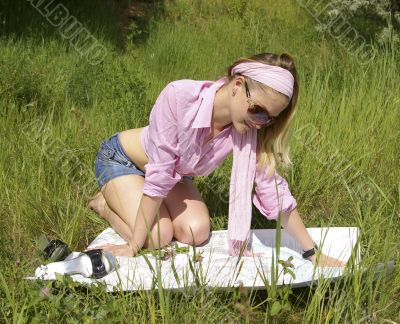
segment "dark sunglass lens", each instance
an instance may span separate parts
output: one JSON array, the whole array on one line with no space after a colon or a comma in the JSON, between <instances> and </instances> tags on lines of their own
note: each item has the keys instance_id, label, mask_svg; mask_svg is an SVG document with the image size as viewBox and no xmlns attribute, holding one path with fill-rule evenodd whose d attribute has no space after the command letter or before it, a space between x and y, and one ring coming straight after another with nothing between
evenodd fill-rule
<instances>
[{"instance_id":1,"label":"dark sunglass lens","mask_svg":"<svg viewBox=\"0 0 400 324\"><path fill-rule=\"evenodd\" d=\"M264 125L270 122L270 118L268 116L265 111L261 111L263 112L251 112L250 115L251 119L255 124L260 125Z\"/></svg>"}]
</instances>

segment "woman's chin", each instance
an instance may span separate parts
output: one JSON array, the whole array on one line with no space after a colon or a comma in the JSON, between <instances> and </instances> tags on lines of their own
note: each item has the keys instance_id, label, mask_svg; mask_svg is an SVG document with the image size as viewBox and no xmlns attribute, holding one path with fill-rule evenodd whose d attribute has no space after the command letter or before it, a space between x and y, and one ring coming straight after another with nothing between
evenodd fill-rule
<instances>
[{"instance_id":1,"label":"woman's chin","mask_svg":"<svg viewBox=\"0 0 400 324\"><path fill-rule=\"evenodd\" d=\"M243 127L245 133L246 132L252 128L248 123L244 121L243 123Z\"/></svg>"},{"instance_id":2,"label":"woman's chin","mask_svg":"<svg viewBox=\"0 0 400 324\"><path fill-rule=\"evenodd\" d=\"M245 134L246 132L250 130L251 127L244 121L240 123L233 123L233 125L237 132L241 134Z\"/></svg>"}]
</instances>

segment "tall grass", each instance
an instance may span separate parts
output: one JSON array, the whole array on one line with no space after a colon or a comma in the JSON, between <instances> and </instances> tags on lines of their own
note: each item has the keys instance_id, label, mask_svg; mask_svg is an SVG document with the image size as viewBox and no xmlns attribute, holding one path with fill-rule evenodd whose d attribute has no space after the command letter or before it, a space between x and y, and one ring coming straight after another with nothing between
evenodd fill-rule
<instances>
[{"instance_id":1,"label":"tall grass","mask_svg":"<svg viewBox=\"0 0 400 324\"><path fill-rule=\"evenodd\" d=\"M211 291L200 288L178 293L168 292L104 293L101 287L88 290L65 280L53 284L24 282L21 278L30 273L42 262L35 249L34 240L42 232L66 241L74 250L81 250L107 225L86 208L87 201L97 190L93 172L93 161L100 142L117 131L147 125L149 112L158 94L168 81L185 78L214 80L225 73L225 68L238 58L262 52L288 52L295 56L300 77L300 101L291 143L291 151L294 167L288 172L283 172L298 203L298 208L307 226L359 226L361 230L362 267L372 267L378 262L399 259L400 141L400 79L398 48L381 48L369 65L361 65L332 39L315 31L313 19L294 1L186 1L162 2L163 15L149 20L147 38L140 43L129 37L123 50L118 44L118 11L99 3L95 8L72 1L64 3L108 49L107 55L101 65L88 65L25 1L2 6L2 12L7 18L1 29L0 48L0 200L2 204L0 211L0 314L6 322L79 321L111 320L117 322L179 322L256 322L273 320L279 322L369 322L399 319L400 278L397 266L391 278L380 278L373 283L371 272L364 277L357 273L333 285L321 283L315 290L295 290L287 297L293 307L272 317L267 293L242 290ZM210 210L214 230L226 228L227 205L215 197L228 193L231 158L209 177L195 179ZM255 210L252 228L275 227L275 223L268 222Z\"/></svg>"}]
</instances>

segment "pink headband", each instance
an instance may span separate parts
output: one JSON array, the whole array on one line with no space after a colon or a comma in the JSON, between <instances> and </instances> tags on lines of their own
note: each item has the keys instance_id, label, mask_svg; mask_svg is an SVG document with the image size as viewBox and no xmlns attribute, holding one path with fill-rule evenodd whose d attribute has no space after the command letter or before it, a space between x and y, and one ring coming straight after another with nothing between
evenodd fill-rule
<instances>
[{"instance_id":1,"label":"pink headband","mask_svg":"<svg viewBox=\"0 0 400 324\"><path fill-rule=\"evenodd\" d=\"M245 62L237 65L232 69L231 74L233 75L239 73L248 77L254 80L262 83L274 89L291 98L293 93L294 78L291 72L285 69L280 67L257 62Z\"/></svg>"}]
</instances>

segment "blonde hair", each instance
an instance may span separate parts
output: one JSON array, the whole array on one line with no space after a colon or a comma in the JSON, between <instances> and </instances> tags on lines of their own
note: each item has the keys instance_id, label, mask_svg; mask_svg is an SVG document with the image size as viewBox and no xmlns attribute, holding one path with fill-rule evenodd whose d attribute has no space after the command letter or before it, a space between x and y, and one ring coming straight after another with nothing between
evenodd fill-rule
<instances>
[{"instance_id":1,"label":"blonde hair","mask_svg":"<svg viewBox=\"0 0 400 324\"><path fill-rule=\"evenodd\" d=\"M294 80L293 94L286 108L278 116L275 123L267 127L262 128L257 131L257 156L258 166L262 169L268 166L269 170L268 175L271 176L280 163L285 168L291 167L292 163L289 157L289 153L288 140L294 115L296 111L296 107L299 90L297 74L293 58L289 54L283 53L279 55L270 53L262 53L246 58L241 58L228 67L228 79L230 83L237 74L231 75L232 68L243 62L258 62L281 67L286 69L292 73ZM246 77L249 88L256 88L266 93L269 91L278 92L261 83Z\"/></svg>"}]
</instances>

